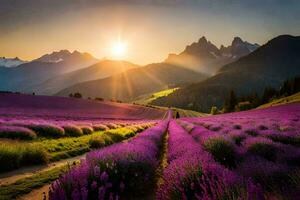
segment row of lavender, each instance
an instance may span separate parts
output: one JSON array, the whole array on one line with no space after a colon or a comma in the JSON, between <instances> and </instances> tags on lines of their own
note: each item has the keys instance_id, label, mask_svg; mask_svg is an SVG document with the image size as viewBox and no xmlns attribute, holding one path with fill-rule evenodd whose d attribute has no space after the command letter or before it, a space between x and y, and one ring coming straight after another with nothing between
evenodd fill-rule
<instances>
[{"instance_id":1,"label":"row of lavender","mask_svg":"<svg viewBox=\"0 0 300 200\"><path fill-rule=\"evenodd\" d=\"M201 148L199 144L180 126L175 121L171 121L169 126L168 153L167 158L168 164L163 173L163 183L158 190L156 199L162 200L177 199L226 199L236 199L235 188L238 185L242 184L240 177L224 167L215 162L212 156Z\"/></svg>"},{"instance_id":2,"label":"row of lavender","mask_svg":"<svg viewBox=\"0 0 300 200\"><path fill-rule=\"evenodd\" d=\"M300 104L292 104L285 106L281 106L263 110L259 110L201 118L187 118L179 122L202 148L211 155L215 161L238 176L245 180L251 179L253 183L261 185L264 192L262 198L273 199L295 199L300 190L300 134Z\"/></svg>"},{"instance_id":3,"label":"row of lavender","mask_svg":"<svg viewBox=\"0 0 300 200\"><path fill-rule=\"evenodd\" d=\"M43 137L53 138L66 137L76 137L88 134L90 134L95 131L102 131L110 129L114 129L119 128L130 125L134 125L146 123L156 123L153 120L149 121L142 120L136 121L115 120L107 121L102 120L100 121L66 121L44 120L18 120L20 119L8 120L0 119L0 138L18 139L25 140L31 140L36 138L40 136Z\"/></svg>"},{"instance_id":4,"label":"row of lavender","mask_svg":"<svg viewBox=\"0 0 300 200\"><path fill-rule=\"evenodd\" d=\"M146 130L131 140L113 145L104 149L92 152L87 155L86 160L83 160L80 165L73 168L59 179L52 184L49 194L51 200L66 199L82 200L89 199L118 199L125 196L130 199L131 197L144 195L151 191L154 188L156 176L156 170L159 164L158 158L160 151L160 147L168 125L168 120L161 122L154 127Z\"/></svg>"},{"instance_id":5,"label":"row of lavender","mask_svg":"<svg viewBox=\"0 0 300 200\"><path fill-rule=\"evenodd\" d=\"M71 170L52 185L49 199L130 199L138 197L145 199L154 198L163 200L180 199L245 199L252 200L275 199L295 199L299 191L300 179L299 166L300 154L297 142L289 142L299 139L299 105L293 105L255 111L201 118L188 118L177 121L173 120L169 121L166 159L167 163L161 176L163 181L157 181L159 177L158 171L159 161L163 152L161 146L167 127L168 121L159 123L156 127L147 130L127 142L119 144L88 154L87 159L80 165ZM290 140L278 140L271 137L273 130L276 136L277 132L285 138L289 136ZM156 196L148 195L156 189ZM271 126L265 122L272 122ZM155 186L155 182L160 184Z\"/></svg>"}]
</instances>

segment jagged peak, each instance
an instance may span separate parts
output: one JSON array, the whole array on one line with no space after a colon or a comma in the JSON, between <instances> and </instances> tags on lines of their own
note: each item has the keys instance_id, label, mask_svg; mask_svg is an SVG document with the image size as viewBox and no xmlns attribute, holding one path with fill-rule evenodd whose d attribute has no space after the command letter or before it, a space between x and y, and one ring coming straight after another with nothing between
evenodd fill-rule
<instances>
[{"instance_id":1,"label":"jagged peak","mask_svg":"<svg viewBox=\"0 0 300 200\"><path fill-rule=\"evenodd\" d=\"M202 36L198 41L198 43L208 43L208 41L205 36Z\"/></svg>"},{"instance_id":2,"label":"jagged peak","mask_svg":"<svg viewBox=\"0 0 300 200\"><path fill-rule=\"evenodd\" d=\"M232 42L232 46L238 45L239 44L243 44L244 42L241 38L236 36L236 38L235 36Z\"/></svg>"}]
</instances>

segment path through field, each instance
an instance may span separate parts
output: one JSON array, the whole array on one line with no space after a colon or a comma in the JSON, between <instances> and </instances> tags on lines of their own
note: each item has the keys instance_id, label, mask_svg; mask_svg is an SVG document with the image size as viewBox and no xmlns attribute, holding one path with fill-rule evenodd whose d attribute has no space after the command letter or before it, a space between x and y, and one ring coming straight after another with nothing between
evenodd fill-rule
<instances>
[{"instance_id":1,"label":"path through field","mask_svg":"<svg viewBox=\"0 0 300 200\"><path fill-rule=\"evenodd\" d=\"M40 172L44 172L53 169L53 168L65 165L68 163L73 163L74 161L78 161L85 158L85 154L83 155L78 156L71 158L62 160L55 162L47 164L49 165L32 166L20 168L13 171L7 172L0 174L0 186L3 185L11 184L22 178L28 177L33 175L34 174Z\"/></svg>"},{"instance_id":2,"label":"path through field","mask_svg":"<svg viewBox=\"0 0 300 200\"><path fill-rule=\"evenodd\" d=\"M46 200L48 199L48 195L50 184L48 184L40 188L33 190L29 193L24 195L17 198L17 200Z\"/></svg>"}]
</instances>

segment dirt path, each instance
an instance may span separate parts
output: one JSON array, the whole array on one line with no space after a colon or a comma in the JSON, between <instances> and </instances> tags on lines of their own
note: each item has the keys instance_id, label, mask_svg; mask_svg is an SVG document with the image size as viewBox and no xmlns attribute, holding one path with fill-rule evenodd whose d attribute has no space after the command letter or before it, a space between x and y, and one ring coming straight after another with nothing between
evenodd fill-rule
<instances>
[{"instance_id":1,"label":"dirt path","mask_svg":"<svg viewBox=\"0 0 300 200\"><path fill-rule=\"evenodd\" d=\"M30 193L24 195L17 198L16 200L47 200L49 199L48 196L49 189L50 185L48 184L40 188L32 190Z\"/></svg>"},{"instance_id":2,"label":"dirt path","mask_svg":"<svg viewBox=\"0 0 300 200\"><path fill-rule=\"evenodd\" d=\"M11 184L22 178L28 177L34 174L34 173L46 171L54 168L55 167L62 166L68 163L71 163L78 160L86 158L85 157L85 153L84 155L78 156L72 158L66 159L59 161L50 163L47 165L43 165L26 167L22 168L12 171L0 174L0 186L3 185Z\"/></svg>"}]
</instances>

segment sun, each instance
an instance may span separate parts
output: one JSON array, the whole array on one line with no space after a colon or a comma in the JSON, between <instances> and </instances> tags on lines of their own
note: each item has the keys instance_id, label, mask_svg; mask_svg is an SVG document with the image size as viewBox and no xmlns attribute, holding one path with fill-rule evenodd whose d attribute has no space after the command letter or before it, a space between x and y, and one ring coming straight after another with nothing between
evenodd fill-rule
<instances>
[{"instance_id":1,"label":"sun","mask_svg":"<svg viewBox=\"0 0 300 200\"><path fill-rule=\"evenodd\" d=\"M119 41L116 42L112 45L111 50L113 57L118 58L123 58L125 55L127 50L127 46L125 42Z\"/></svg>"}]
</instances>

